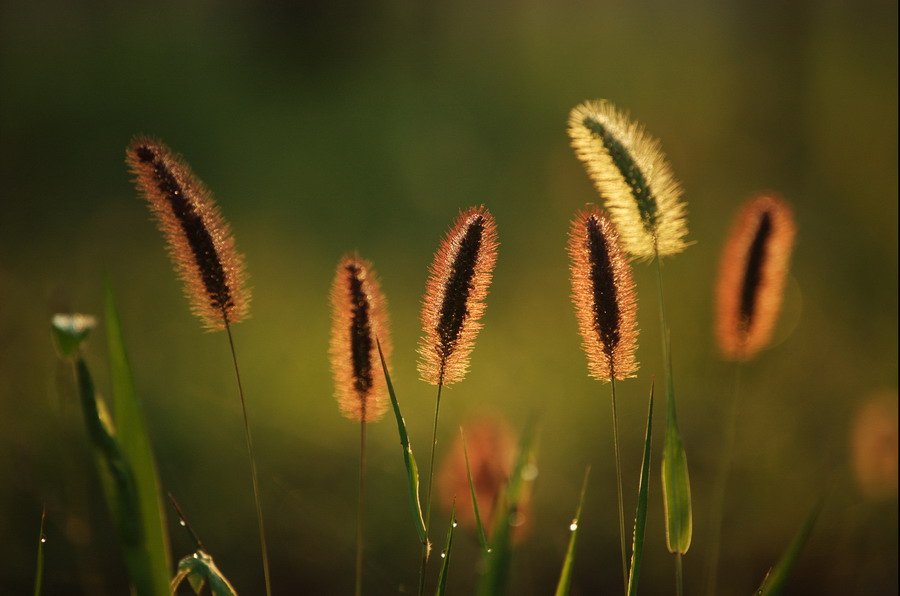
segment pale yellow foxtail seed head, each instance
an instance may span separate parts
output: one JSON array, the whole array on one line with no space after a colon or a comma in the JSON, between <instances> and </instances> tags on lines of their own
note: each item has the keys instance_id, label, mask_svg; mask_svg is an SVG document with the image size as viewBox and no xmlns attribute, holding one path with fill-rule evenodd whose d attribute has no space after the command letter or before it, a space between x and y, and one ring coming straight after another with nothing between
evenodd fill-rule
<instances>
[{"instance_id":1,"label":"pale yellow foxtail seed head","mask_svg":"<svg viewBox=\"0 0 900 596\"><path fill-rule=\"evenodd\" d=\"M601 99L582 103L571 111L568 123L568 132L577 156L584 164L591 180L605 202L605 206L617 228L625 250L632 255L644 260L681 253L687 245L686 207L681 199L682 191L680 184L675 178L657 140L648 135L640 124L632 121L607 100Z\"/></svg>"}]
</instances>

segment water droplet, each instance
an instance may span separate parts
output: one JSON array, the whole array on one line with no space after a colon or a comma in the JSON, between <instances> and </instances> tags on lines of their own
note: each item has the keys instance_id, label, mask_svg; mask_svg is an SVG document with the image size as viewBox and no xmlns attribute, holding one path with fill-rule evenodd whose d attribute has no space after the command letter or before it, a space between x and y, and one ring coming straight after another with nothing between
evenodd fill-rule
<instances>
[{"instance_id":1,"label":"water droplet","mask_svg":"<svg viewBox=\"0 0 900 596\"><path fill-rule=\"evenodd\" d=\"M187 526L186 525L186 522L183 520L179 520L179 525L183 527Z\"/></svg>"},{"instance_id":2,"label":"water droplet","mask_svg":"<svg viewBox=\"0 0 900 596\"><path fill-rule=\"evenodd\" d=\"M570 531L574 531L573 532L577 530L578 526L577 522L575 522L573 521L570 525L569 527Z\"/></svg>"},{"instance_id":3,"label":"water droplet","mask_svg":"<svg viewBox=\"0 0 900 596\"><path fill-rule=\"evenodd\" d=\"M455 528L459 525L458 524L457 522L453 522L452 525L453 528Z\"/></svg>"},{"instance_id":4,"label":"water droplet","mask_svg":"<svg viewBox=\"0 0 900 596\"><path fill-rule=\"evenodd\" d=\"M536 465L532 464L528 464L523 467L521 474L524 480L529 482L534 480L538 475L538 469Z\"/></svg>"},{"instance_id":5,"label":"water droplet","mask_svg":"<svg viewBox=\"0 0 900 596\"><path fill-rule=\"evenodd\" d=\"M493 549L489 547L487 550L487 553L492 553L493 551Z\"/></svg>"},{"instance_id":6,"label":"water droplet","mask_svg":"<svg viewBox=\"0 0 900 596\"><path fill-rule=\"evenodd\" d=\"M44 537L41 537L40 542L42 543L46 543L47 541L48 540Z\"/></svg>"},{"instance_id":7,"label":"water droplet","mask_svg":"<svg viewBox=\"0 0 900 596\"><path fill-rule=\"evenodd\" d=\"M446 558L446 554L447 553L443 552L440 554L441 558Z\"/></svg>"}]
</instances>

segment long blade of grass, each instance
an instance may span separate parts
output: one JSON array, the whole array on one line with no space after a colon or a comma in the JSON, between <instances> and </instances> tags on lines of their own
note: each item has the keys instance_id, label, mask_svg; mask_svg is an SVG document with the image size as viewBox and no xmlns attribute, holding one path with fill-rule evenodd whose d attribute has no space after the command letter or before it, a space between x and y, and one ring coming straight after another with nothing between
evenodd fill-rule
<instances>
[{"instance_id":1,"label":"long blade of grass","mask_svg":"<svg viewBox=\"0 0 900 596\"><path fill-rule=\"evenodd\" d=\"M635 596L637 592L640 571L642 560L648 503L649 481L649 475L651 460L652 425L654 398L654 383L651 381L651 386L648 411L646 434L639 481L638 502L634 524L632 557L630 567L627 592L628 596Z\"/></svg>"},{"instance_id":2,"label":"long blade of grass","mask_svg":"<svg viewBox=\"0 0 900 596\"><path fill-rule=\"evenodd\" d=\"M468 482L479 539L482 548L485 553L491 553L491 548L487 539L480 514L476 493L473 480L464 432L462 427L460 427L460 432L464 453Z\"/></svg>"},{"instance_id":3,"label":"long blade of grass","mask_svg":"<svg viewBox=\"0 0 900 596\"><path fill-rule=\"evenodd\" d=\"M422 508L419 495L419 479L418 468L410 444L407 430L391 380L389 372L380 345L380 341L376 338L377 345L393 409L397 423L400 440L403 450L403 455L407 473L409 498L413 513L416 528L420 541L423 545L427 542L425 526Z\"/></svg>"},{"instance_id":4,"label":"long blade of grass","mask_svg":"<svg viewBox=\"0 0 900 596\"><path fill-rule=\"evenodd\" d=\"M436 592L436 596L444 596L446 590L446 586L452 546L453 534L454 530L457 525L455 510L455 502L451 512L451 518L444 550L441 554L442 560Z\"/></svg>"},{"instance_id":5,"label":"long blade of grass","mask_svg":"<svg viewBox=\"0 0 900 596\"><path fill-rule=\"evenodd\" d=\"M662 463L662 484L665 508L667 549L672 553L685 554L690 547L692 535L692 512L689 476L686 456L680 436L675 413L674 401L671 397L668 401L667 416L667 423Z\"/></svg>"},{"instance_id":6,"label":"long blade of grass","mask_svg":"<svg viewBox=\"0 0 900 596\"><path fill-rule=\"evenodd\" d=\"M44 545L46 541L44 533L44 527L46 515L46 509L45 506L42 510L36 564L36 570L34 592L34 596L40 596L42 590L44 559Z\"/></svg>"},{"instance_id":7,"label":"long blade of grass","mask_svg":"<svg viewBox=\"0 0 900 596\"><path fill-rule=\"evenodd\" d=\"M756 593L757 596L777 596L781 593L790 576L802 550L807 542L817 521L825 500L823 495L817 502L795 535L787 549L778 562L768 573Z\"/></svg>"},{"instance_id":8,"label":"long blade of grass","mask_svg":"<svg viewBox=\"0 0 900 596\"><path fill-rule=\"evenodd\" d=\"M590 466L587 466L585 473L576 514L570 526L571 533L566 556L564 562L561 573L555 593L555 596L568 596L570 588L573 567L577 541L577 537L580 526L580 519L590 471Z\"/></svg>"},{"instance_id":9,"label":"long blade of grass","mask_svg":"<svg viewBox=\"0 0 900 596\"><path fill-rule=\"evenodd\" d=\"M496 513L492 535L492 552L485 555L486 560L485 571L481 577L477 591L478 596L499 596L506 593L512 553L511 537L524 487L533 480L533 474L526 474L526 470L533 465L535 425L534 420L529 420L525 427L514 467L504 496Z\"/></svg>"},{"instance_id":10,"label":"long blade of grass","mask_svg":"<svg viewBox=\"0 0 900 596\"><path fill-rule=\"evenodd\" d=\"M110 512L118 531L129 576L136 593L140 596L163 596L168 594L168 580L160 587L145 540L142 518L134 476L130 465L123 452L114 432L111 420L102 402L95 393L93 382L88 368L83 358L79 357L75 364L83 414L94 449L97 466Z\"/></svg>"},{"instance_id":11,"label":"long blade of grass","mask_svg":"<svg viewBox=\"0 0 900 596\"><path fill-rule=\"evenodd\" d=\"M152 570L154 582L158 587L168 586L171 566L171 559L164 507L160 494L160 486L156 464L140 401L135 388L132 372L126 349L116 302L110 282L105 279L105 314L110 372L114 409L114 424L124 457L128 460L134 475L143 528L144 544Z\"/></svg>"}]
</instances>

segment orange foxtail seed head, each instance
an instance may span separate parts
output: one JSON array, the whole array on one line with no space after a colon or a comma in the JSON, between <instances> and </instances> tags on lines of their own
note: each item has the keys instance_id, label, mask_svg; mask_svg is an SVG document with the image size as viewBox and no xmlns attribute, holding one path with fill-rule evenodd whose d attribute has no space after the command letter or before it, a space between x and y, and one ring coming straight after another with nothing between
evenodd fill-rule
<instances>
[{"instance_id":1,"label":"orange foxtail seed head","mask_svg":"<svg viewBox=\"0 0 900 596\"><path fill-rule=\"evenodd\" d=\"M769 341L780 309L795 233L795 227L790 207L776 194L765 193L753 197L745 202L731 230L721 256L717 288L717 334L719 349L726 360L745 361L752 359Z\"/></svg>"},{"instance_id":2,"label":"orange foxtail seed head","mask_svg":"<svg viewBox=\"0 0 900 596\"><path fill-rule=\"evenodd\" d=\"M379 341L387 363L391 350L385 302L376 276L370 263L354 255L346 255L339 263L331 290L332 315L333 321L330 352L335 385L335 396L345 417L363 422L374 422L382 416L386 408L386 384L378 351Z\"/></svg>"},{"instance_id":3,"label":"orange foxtail seed head","mask_svg":"<svg viewBox=\"0 0 900 596\"><path fill-rule=\"evenodd\" d=\"M223 219L211 194L204 185L191 171L187 163L160 141L145 137L135 137L126 149L126 161L130 169L136 176L136 186L146 200L167 240L169 254L185 286L185 292L191 303L193 312L201 319L208 330L221 330L228 324L239 322L248 316L250 295L246 287L243 257L237 251L228 225Z\"/></svg>"},{"instance_id":4,"label":"orange foxtail seed head","mask_svg":"<svg viewBox=\"0 0 900 596\"><path fill-rule=\"evenodd\" d=\"M468 368L468 358L481 325L479 321L485 309L485 301L497 255L497 232L493 216L483 206L471 208L460 214L453 226L441 243L431 266L421 314L424 332L419 349L420 358L418 368L421 379L432 384L447 385L462 380Z\"/></svg>"},{"instance_id":5,"label":"orange foxtail seed head","mask_svg":"<svg viewBox=\"0 0 900 596\"><path fill-rule=\"evenodd\" d=\"M587 206L572 220L568 249L571 261L572 299L574 303L584 350L587 356L590 375L599 380L621 380L633 376L639 366L634 358L637 345L636 299L631 267L620 246L618 235L613 224L596 206Z\"/></svg>"},{"instance_id":6,"label":"orange foxtail seed head","mask_svg":"<svg viewBox=\"0 0 900 596\"><path fill-rule=\"evenodd\" d=\"M465 443L481 520L486 532L490 533L495 526L494 520L512 475L517 447L517 437L503 418L493 414L481 414L469 419L464 426ZM458 521L461 525L472 528L476 527L476 522L469 484L462 438L458 433L439 468L437 482L437 496L442 506L449 511L455 503ZM532 509L530 488L526 487L519 502L517 514L513 519L514 526L513 541L518 542L526 536L532 524Z\"/></svg>"}]
</instances>

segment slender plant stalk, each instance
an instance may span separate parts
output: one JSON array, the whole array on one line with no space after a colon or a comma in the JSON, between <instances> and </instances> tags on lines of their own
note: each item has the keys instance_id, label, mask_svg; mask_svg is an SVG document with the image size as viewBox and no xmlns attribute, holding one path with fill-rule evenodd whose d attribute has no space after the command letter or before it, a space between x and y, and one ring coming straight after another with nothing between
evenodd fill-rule
<instances>
[{"instance_id":1,"label":"slender plant stalk","mask_svg":"<svg viewBox=\"0 0 900 596\"><path fill-rule=\"evenodd\" d=\"M735 366L733 389L730 406L730 410L726 424L722 456L714 488L711 512L711 534L707 559L706 580L706 594L712 596L716 595L717 572L720 555L721 535L725 499L735 440L741 370L741 361L736 361Z\"/></svg>"},{"instance_id":2,"label":"slender plant stalk","mask_svg":"<svg viewBox=\"0 0 900 596\"><path fill-rule=\"evenodd\" d=\"M616 459L616 474L618 494L619 527L621 550L621 561L624 584L624 590L627 595L628 583L628 573L626 561L625 523L624 504L621 469L621 460L619 446L615 382L615 378L613 375L610 380L611 382L611 395L613 418L615 461Z\"/></svg>"},{"instance_id":3,"label":"slender plant stalk","mask_svg":"<svg viewBox=\"0 0 900 596\"><path fill-rule=\"evenodd\" d=\"M362 592L363 545L363 530L364 508L365 482L366 454L366 423L364 417L360 423L360 456L359 489L357 527L356 577L355 592L356 596L361 596Z\"/></svg>"},{"instance_id":4,"label":"slender plant stalk","mask_svg":"<svg viewBox=\"0 0 900 596\"><path fill-rule=\"evenodd\" d=\"M190 523L174 496L171 492L168 492L168 498L175 509L179 519L179 525L183 527L187 530L195 544L197 550L206 551L206 548L202 542L194 528Z\"/></svg>"},{"instance_id":5,"label":"slender plant stalk","mask_svg":"<svg viewBox=\"0 0 900 596\"><path fill-rule=\"evenodd\" d=\"M34 596L40 596L42 589L44 561L44 554L43 549L46 539L44 535L44 529L46 514L46 508L45 505L42 509L37 556L34 590Z\"/></svg>"},{"instance_id":6,"label":"slender plant stalk","mask_svg":"<svg viewBox=\"0 0 900 596\"><path fill-rule=\"evenodd\" d=\"M680 553L676 553L676 565L675 569L676 583L676 596L683 596L683 567L682 563L683 555Z\"/></svg>"},{"instance_id":7,"label":"slender plant stalk","mask_svg":"<svg viewBox=\"0 0 900 596\"><path fill-rule=\"evenodd\" d=\"M670 348L670 335L667 323L660 259L658 253L655 259L661 332L662 338L663 357L666 375L667 412L669 416L674 416L674 386ZM676 555L675 579L676 583L676 595L681 596L683 591L682 555L679 551ZM676 536L675 543L680 541Z\"/></svg>"},{"instance_id":8,"label":"slender plant stalk","mask_svg":"<svg viewBox=\"0 0 900 596\"><path fill-rule=\"evenodd\" d=\"M242 410L245 435L249 459L249 463L254 495L263 567L266 595L271 596L271 589L268 553L258 480L257 469L250 428L246 409L245 400L233 338L227 315L223 310L223 316L234 366Z\"/></svg>"},{"instance_id":9,"label":"slender plant stalk","mask_svg":"<svg viewBox=\"0 0 900 596\"><path fill-rule=\"evenodd\" d=\"M434 471L434 462L437 439L437 432L441 399L441 393L443 382L437 384L437 392L432 441L426 499L425 530L425 542L423 546L422 563L421 561L419 584L419 596L424 595L426 566L430 550L430 542L429 538L430 530L430 521L432 498L432 490Z\"/></svg>"}]
</instances>

